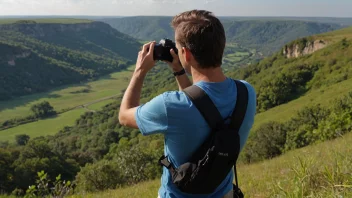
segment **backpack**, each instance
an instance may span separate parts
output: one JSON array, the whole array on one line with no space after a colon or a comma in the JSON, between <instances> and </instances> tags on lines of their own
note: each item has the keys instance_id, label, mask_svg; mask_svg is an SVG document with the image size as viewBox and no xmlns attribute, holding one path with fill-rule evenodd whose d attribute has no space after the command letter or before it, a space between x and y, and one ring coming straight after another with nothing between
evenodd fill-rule
<instances>
[{"instance_id":1,"label":"backpack","mask_svg":"<svg viewBox=\"0 0 352 198\"><path fill-rule=\"evenodd\" d=\"M210 135L200 147L193 154L188 162L183 164L177 168L168 160L167 156L162 156L159 160L159 164L166 167L169 171L171 175L173 183L180 191L191 194L212 194L229 173L234 166L236 185L233 184L234 197L243 197L243 194L238 186L236 166L236 162L240 152L240 143L239 130L246 113L248 101L248 91L246 85L235 79L237 90L237 99L235 108L231 116L225 119L223 119L220 113L207 94L202 89L197 86L193 85L183 90L188 97L189 97L205 119L212 130ZM228 124L228 119L231 122Z\"/></svg>"}]
</instances>

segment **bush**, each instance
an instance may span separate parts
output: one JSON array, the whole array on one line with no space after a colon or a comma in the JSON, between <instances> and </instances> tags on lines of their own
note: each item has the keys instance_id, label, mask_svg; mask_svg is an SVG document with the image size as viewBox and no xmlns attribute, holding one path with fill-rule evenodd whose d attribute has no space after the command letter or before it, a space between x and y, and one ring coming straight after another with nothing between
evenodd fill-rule
<instances>
[{"instance_id":1,"label":"bush","mask_svg":"<svg viewBox=\"0 0 352 198\"><path fill-rule=\"evenodd\" d=\"M117 166L115 161L102 160L93 164L88 164L78 173L76 177L77 187L79 191L86 191L91 192L104 190L109 189L114 189L119 184L123 184L125 180Z\"/></svg>"},{"instance_id":2,"label":"bush","mask_svg":"<svg viewBox=\"0 0 352 198\"><path fill-rule=\"evenodd\" d=\"M57 176L55 181L51 182L47 174L43 171L37 173L38 180L37 178L36 183L36 185L31 185L26 192L25 198L47 197L63 198L64 197L73 193L73 186L71 182L69 181L61 181L61 175Z\"/></svg>"},{"instance_id":3,"label":"bush","mask_svg":"<svg viewBox=\"0 0 352 198\"><path fill-rule=\"evenodd\" d=\"M245 147L245 151L247 154L246 159L247 157L247 162L255 161L272 158L279 155L283 152L286 141L286 130L284 125L280 123L276 122L270 122L260 126L256 131L254 136L251 140L250 144Z\"/></svg>"},{"instance_id":4,"label":"bush","mask_svg":"<svg viewBox=\"0 0 352 198\"><path fill-rule=\"evenodd\" d=\"M318 105L309 106L304 108L300 111L291 120L286 123L288 130L286 140L285 150L289 150L306 146L311 144L315 142L320 139L320 134L314 130L318 128L319 124L329 116L330 110L322 107Z\"/></svg>"},{"instance_id":5,"label":"bush","mask_svg":"<svg viewBox=\"0 0 352 198\"><path fill-rule=\"evenodd\" d=\"M16 135L15 138L17 145L22 145L20 146L26 145L30 138L31 137L25 134L20 134L22 135Z\"/></svg>"}]
</instances>

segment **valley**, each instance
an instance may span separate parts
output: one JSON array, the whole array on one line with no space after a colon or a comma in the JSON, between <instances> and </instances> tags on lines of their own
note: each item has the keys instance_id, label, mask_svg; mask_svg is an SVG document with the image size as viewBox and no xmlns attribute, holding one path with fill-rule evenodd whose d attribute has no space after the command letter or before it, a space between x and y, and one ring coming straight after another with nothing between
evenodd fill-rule
<instances>
[{"instance_id":1,"label":"valley","mask_svg":"<svg viewBox=\"0 0 352 198\"><path fill-rule=\"evenodd\" d=\"M55 90L47 93L35 94L27 96L23 96L14 100L8 101L0 101L0 123L3 121L27 116L31 114L30 107L34 104L47 101L53 106L56 111L63 112L56 116L18 126L0 131L0 137L1 141L15 142L15 135L26 134L33 138L44 135L53 135L66 126L70 126L74 125L76 120L85 112L96 111L100 110L104 106L115 101L117 97L122 96L122 92L127 86L134 67L134 65L129 67L124 71L113 73L99 80L83 84ZM78 93L82 90L89 90L84 92Z\"/></svg>"},{"instance_id":2,"label":"valley","mask_svg":"<svg viewBox=\"0 0 352 198\"><path fill-rule=\"evenodd\" d=\"M60 173L63 180L75 181L77 192L71 197L155 197L160 184L160 168L156 162L163 151L164 140L161 135L142 136L138 130L124 127L118 121L118 113L122 95L129 82L138 50L144 41L155 40L165 37L174 38L169 25L170 17L127 17L104 19L99 22L82 19L33 19L17 22L13 19L0 19L0 123L32 115L31 106L47 100L59 114L0 131L0 165L0 177L0 191L8 194L26 189L35 183L39 171L44 170L52 180ZM317 19L320 23L310 20L255 19L223 17L227 39L222 68L228 77L246 80L255 87L257 94L257 114L248 142L239 159L239 171L240 185L247 197L287 196L291 197L310 196L315 197L350 196L351 173L348 168L352 160L346 153L351 153L350 143L352 126L352 28L345 28L342 22L348 25L348 20L341 19L342 23L330 23L328 19ZM166 64L159 64L149 72L143 87L141 104L166 91L177 90L175 79ZM29 135L29 141L18 141L21 134Z\"/></svg>"}]
</instances>

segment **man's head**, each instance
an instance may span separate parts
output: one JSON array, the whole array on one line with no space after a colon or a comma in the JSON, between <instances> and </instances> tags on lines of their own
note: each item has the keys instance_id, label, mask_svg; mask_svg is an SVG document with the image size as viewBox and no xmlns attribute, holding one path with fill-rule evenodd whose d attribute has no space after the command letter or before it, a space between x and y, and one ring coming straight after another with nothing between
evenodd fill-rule
<instances>
[{"instance_id":1,"label":"man's head","mask_svg":"<svg viewBox=\"0 0 352 198\"><path fill-rule=\"evenodd\" d=\"M203 10L193 10L191 11L184 12L174 17L171 24L175 31L175 35L176 47L178 48L180 60L185 69L189 71L191 63L196 63L198 68L204 69L211 68L220 67L222 63L222 58L225 46L226 40L224 29L220 21L211 12Z\"/></svg>"}]
</instances>

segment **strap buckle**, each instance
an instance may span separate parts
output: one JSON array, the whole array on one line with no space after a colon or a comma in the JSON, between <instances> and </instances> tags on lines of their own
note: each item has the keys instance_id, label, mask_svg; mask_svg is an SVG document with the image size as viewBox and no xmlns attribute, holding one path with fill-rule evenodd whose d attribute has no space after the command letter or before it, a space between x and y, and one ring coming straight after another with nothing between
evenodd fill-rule
<instances>
[{"instance_id":1,"label":"strap buckle","mask_svg":"<svg viewBox=\"0 0 352 198\"><path fill-rule=\"evenodd\" d=\"M172 164L168 161L167 156L164 155L162 156L161 157L158 162L159 162L159 165L164 166L168 169L170 169L172 166Z\"/></svg>"}]
</instances>

